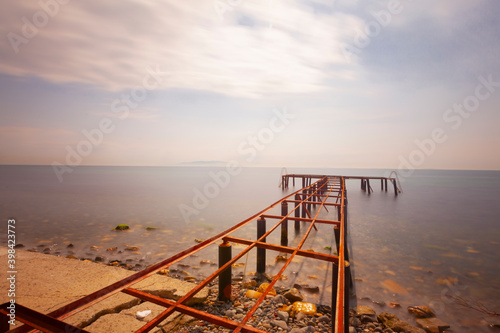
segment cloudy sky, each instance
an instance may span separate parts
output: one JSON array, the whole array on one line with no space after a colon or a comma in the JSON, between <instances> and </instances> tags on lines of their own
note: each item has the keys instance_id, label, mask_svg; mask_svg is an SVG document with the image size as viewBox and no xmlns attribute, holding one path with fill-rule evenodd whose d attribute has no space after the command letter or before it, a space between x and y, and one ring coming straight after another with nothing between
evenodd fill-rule
<instances>
[{"instance_id":1,"label":"cloudy sky","mask_svg":"<svg viewBox=\"0 0 500 333\"><path fill-rule=\"evenodd\" d=\"M478 169L500 170L500 20L500 2L493 0L391 1L319 0L194 0L175 1L115 0L101 1L39 0L9 0L2 3L0 36L0 164L123 165L174 165L194 161L235 161L248 166Z\"/></svg>"}]
</instances>

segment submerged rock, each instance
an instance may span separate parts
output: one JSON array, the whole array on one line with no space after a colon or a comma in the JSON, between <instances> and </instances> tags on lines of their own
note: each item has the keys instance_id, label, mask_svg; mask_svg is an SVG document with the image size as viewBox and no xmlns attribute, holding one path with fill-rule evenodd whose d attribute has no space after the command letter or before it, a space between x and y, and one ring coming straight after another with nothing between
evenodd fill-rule
<instances>
[{"instance_id":1,"label":"submerged rock","mask_svg":"<svg viewBox=\"0 0 500 333\"><path fill-rule=\"evenodd\" d=\"M440 333L446 329L450 328L450 325L437 318L419 318L421 319L416 319L417 324L423 328L428 332L436 333Z\"/></svg>"},{"instance_id":2,"label":"submerged rock","mask_svg":"<svg viewBox=\"0 0 500 333\"><path fill-rule=\"evenodd\" d=\"M409 324L401 320L393 314L384 312L377 316L379 322L383 323L386 327L390 328L394 331L398 332L415 333L425 333L425 330L422 329Z\"/></svg>"},{"instance_id":3,"label":"submerged rock","mask_svg":"<svg viewBox=\"0 0 500 333\"><path fill-rule=\"evenodd\" d=\"M291 302L301 301L305 298L303 296L297 288L293 288L283 294L283 296L289 300Z\"/></svg>"},{"instance_id":4,"label":"submerged rock","mask_svg":"<svg viewBox=\"0 0 500 333\"><path fill-rule=\"evenodd\" d=\"M415 316L417 318L430 318L435 317L435 313L434 312L430 307L426 306L409 306L408 308L408 312L409 312Z\"/></svg>"},{"instance_id":5,"label":"submerged rock","mask_svg":"<svg viewBox=\"0 0 500 333\"><path fill-rule=\"evenodd\" d=\"M129 226L125 224L121 224L117 225L114 229L115 230L125 230L129 229Z\"/></svg>"}]
</instances>

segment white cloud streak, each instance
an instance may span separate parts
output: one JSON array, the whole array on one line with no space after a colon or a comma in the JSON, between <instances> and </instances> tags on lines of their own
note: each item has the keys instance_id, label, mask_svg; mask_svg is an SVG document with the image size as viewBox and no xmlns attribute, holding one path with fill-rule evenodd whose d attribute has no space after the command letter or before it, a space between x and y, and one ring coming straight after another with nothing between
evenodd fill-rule
<instances>
[{"instance_id":1,"label":"white cloud streak","mask_svg":"<svg viewBox=\"0 0 500 333\"><path fill-rule=\"evenodd\" d=\"M342 66L335 76L342 79L352 76L337 45L346 38L345 31L350 31L363 22L347 14L321 15L303 6L300 1L274 2L270 13L266 0L244 2L229 13L221 21L211 2L175 1L148 3L136 0L120 1L102 1L71 2L61 7L58 14L25 45L19 45L20 52L16 55L5 38L1 42L3 60L0 64L0 72L16 76L37 76L55 83L83 83L114 91L123 90L134 86L141 81L146 66L154 64L170 72L168 82L161 88L177 88L210 91L234 96L255 97L271 94L313 92L328 89L326 81L333 72L327 68L333 65ZM4 3L1 32L5 37L10 31L21 35L22 17L30 18L39 7L28 1ZM272 13L273 29L268 27Z\"/></svg>"}]
</instances>

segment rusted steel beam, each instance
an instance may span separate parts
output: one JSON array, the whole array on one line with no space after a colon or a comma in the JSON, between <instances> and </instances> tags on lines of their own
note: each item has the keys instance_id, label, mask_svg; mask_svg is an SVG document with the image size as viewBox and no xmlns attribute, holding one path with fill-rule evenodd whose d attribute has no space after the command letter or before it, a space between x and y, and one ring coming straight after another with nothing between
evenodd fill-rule
<instances>
[{"instance_id":1,"label":"rusted steel beam","mask_svg":"<svg viewBox=\"0 0 500 333\"><path fill-rule=\"evenodd\" d=\"M128 288L123 290L123 292L130 295L155 304L166 307L175 307L175 311L203 320L210 322L214 324L226 327L230 329L234 329L238 324L237 322L199 310L190 307L185 305L176 303L176 302L158 297L133 288ZM250 326L244 325L244 332L267 333L267 332ZM140 333L137 330L136 333Z\"/></svg>"},{"instance_id":2,"label":"rusted steel beam","mask_svg":"<svg viewBox=\"0 0 500 333\"><path fill-rule=\"evenodd\" d=\"M301 201L293 200L285 200L285 202L289 202L293 203L297 202L306 204L319 205L322 203L320 202L318 202L306 200ZM324 203L325 206L340 206L340 204L338 203L333 203L327 202L329 203ZM309 196L311 196L310 194Z\"/></svg>"},{"instance_id":3,"label":"rusted steel beam","mask_svg":"<svg viewBox=\"0 0 500 333\"><path fill-rule=\"evenodd\" d=\"M84 330L63 322L41 313L24 306L16 302L16 319L25 324L24 329L32 330L35 329L40 330L44 332L77 332L88 333L88 331ZM6 303L1 305L1 312L6 314L6 306L11 303ZM16 332L16 330L12 330L8 332Z\"/></svg>"},{"instance_id":4,"label":"rusted steel beam","mask_svg":"<svg viewBox=\"0 0 500 333\"><path fill-rule=\"evenodd\" d=\"M345 240L344 236L345 232L344 225L344 213L342 209L341 212L340 238L339 247L339 262L337 276L337 291L335 311L335 333L344 333L348 328L348 324L345 323L345 311L349 311L344 308L345 306L345 263L344 253L345 245ZM345 185L345 181L343 178L341 180L344 187ZM342 198L341 204L344 205L344 198Z\"/></svg>"},{"instance_id":5,"label":"rusted steel beam","mask_svg":"<svg viewBox=\"0 0 500 333\"><path fill-rule=\"evenodd\" d=\"M297 251L297 255L310 258L331 262L338 263L338 256L335 256L321 253L302 250ZM270 250L287 253L293 253L295 249L290 247L281 246L273 244L260 242L256 242L256 247L260 248L264 248ZM255 241L245 239L231 236L227 236L223 238L229 242L247 245L253 244Z\"/></svg>"},{"instance_id":6,"label":"rusted steel beam","mask_svg":"<svg viewBox=\"0 0 500 333\"><path fill-rule=\"evenodd\" d=\"M340 221L336 221L320 219L316 219L315 221L316 223L325 224L329 224L338 226L340 225ZM294 220L304 222L311 222L314 220L310 218L305 218L297 217L293 216L295 217L290 217L289 220ZM282 219L285 217L278 215L269 215L265 214L261 216L265 218L276 219Z\"/></svg>"}]
</instances>

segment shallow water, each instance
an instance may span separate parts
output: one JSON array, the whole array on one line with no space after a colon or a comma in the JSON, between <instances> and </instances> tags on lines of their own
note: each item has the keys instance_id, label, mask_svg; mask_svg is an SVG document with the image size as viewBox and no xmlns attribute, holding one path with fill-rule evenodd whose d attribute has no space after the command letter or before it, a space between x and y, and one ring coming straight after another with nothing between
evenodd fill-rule
<instances>
[{"instance_id":1,"label":"shallow water","mask_svg":"<svg viewBox=\"0 0 500 333\"><path fill-rule=\"evenodd\" d=\"M16 240L27 248L48 249L53 254L67 255L71 250L79 257L105 256L106 261L130 259L144 267L196 244L195 240L208 238L258 212L294 189L283 191L278 187L281 173L280 168L245 168L237 175L225 179L222 175L223 168L193 167L78 167L60 183L49 166L0 166L0 216L2 220L16 218ZM499 311L500 287L499 271L500 231L498 220L500 213L500 171L438 171L422 170L402 179L403 194L395 196L391 187L386 193L380 191L380 182L372 181L371 185L375 191L370 195L360 190L359 181L348 180L348 210L353 271L357 304L371 305L377 312L392 312L411 322L405 307L412 305L430 305L441 319L452 325L452 332L490 332L482 322L483 314L456 305L448 296L457 295L478 300L491 309ZM285 273L289 279L279 282L283 286L304 283L320 286L320 294L306 294L308 300L327 304L331 303L330 266L296 258ZM332 229L323 226L311 234L304 247L327 253L335 246ZM198 264L201 259L216 260L216 249L214 245L202 251L195 257L184 260L192 267L182 268L194 276L206 276L211 270L210 266ZM385 176L385 170L289 169L288 173L302 173L375 176ZM238 261L246 265L234 269L234 274L246 274L255 270L255 252ZM253 224L233 235L255 239L256 230ZM273 262L276 254L268 251L268 271L275 274L281 267ZM120 223L128 224L132 230L120 232L111 230ZM399 302L403 308L393 309L380 303ZM180 207L191 207L189 219L184 218ZM139 246L139 251L123 251L126 246ZM123 252L105 250L116 246ZM290 243L299 241L291 233ZM8 237L2 237L0 244L5 245ZM233 254L239 253L239 247L234 245ZM66 249L69 243L75 244L72 249ZM274 237L279 244L279 232Z\"/></svg>"}]
</instances>

